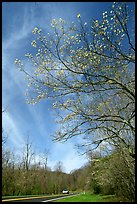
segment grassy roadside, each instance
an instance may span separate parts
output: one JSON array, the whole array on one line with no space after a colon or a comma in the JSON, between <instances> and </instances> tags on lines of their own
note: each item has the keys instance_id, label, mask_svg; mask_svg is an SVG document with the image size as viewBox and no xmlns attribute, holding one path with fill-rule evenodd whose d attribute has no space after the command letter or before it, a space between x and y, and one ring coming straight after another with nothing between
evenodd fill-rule
<instances>
[{"instance_id":1,"label":"grassy roadside","mask_svg":"<svg viewBox=\"0 0 137 204\"><path fill-rule=\"evenodd\" d=\"M113 195L109 195L105 196L98 195L86 193L87 194L82 194L72 197L61 199L53 202L120 202L121 200L117 198Z\"/></svg>"}]
</instances>

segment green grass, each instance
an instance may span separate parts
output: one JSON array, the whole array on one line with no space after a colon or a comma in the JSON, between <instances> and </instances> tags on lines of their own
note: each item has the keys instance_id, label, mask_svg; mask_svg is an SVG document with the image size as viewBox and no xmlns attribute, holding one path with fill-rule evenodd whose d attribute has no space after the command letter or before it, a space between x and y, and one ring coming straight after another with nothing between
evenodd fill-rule
<instances>
[{"instance_id":1,"label":"green grass","mask_svg":"<svg viewBox=\"0 0 137 204\"><path fill-rule=\"evenodd\" d=\"M86 193L87 194L82 194L75 196L67 198L61 199L53 202L120 202L120 200L113 195L109 195L105 196L98 195Z\"/></svg>"}]
</instances>

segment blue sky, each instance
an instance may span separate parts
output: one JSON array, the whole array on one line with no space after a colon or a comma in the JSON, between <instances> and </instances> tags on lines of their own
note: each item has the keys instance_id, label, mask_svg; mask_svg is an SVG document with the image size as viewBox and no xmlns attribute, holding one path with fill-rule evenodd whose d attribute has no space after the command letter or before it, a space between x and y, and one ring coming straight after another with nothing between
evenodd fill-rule
<instances>
[{"instance_id":1,"label":"blue sky","mask_svg":"<svg viewBox=\"0 0 137 204\"><path fill-rule=\"evenodd\" d=\"M30 139L37 154L42 154L45 149L49 150L48 166L54 169L54 167L58 161L63 161L64 170L68 173L74 169L79 168L87 162L86 156L79 156L76 149L74 147L77 139L73 139L65 143L53 143L50 135L54 133L58 126L55 122L55 116L50 101L43 100L36 105L30 105L26 103L25 92L27 85L22 74L18 70L14 63L15 58L26 60L24 56L26 52L31 52L31 44L33 35L32 31L35 26L40 27L45 30L45 34L50 31L50 25L53 18L57 19L61 18L69 22L75 21L77 14L80 13L84 21L88 21L93 18L98 19L102 17L102 13L110 8L112 2L39 2L35 4L34 2L3 2L2 5L2 103L3 107L7 107L7 111L3 116L3 127L8 137L7 147L8 146L16 152L21 152L27 135L29 135Z\"/></svg>"}]
</instances>

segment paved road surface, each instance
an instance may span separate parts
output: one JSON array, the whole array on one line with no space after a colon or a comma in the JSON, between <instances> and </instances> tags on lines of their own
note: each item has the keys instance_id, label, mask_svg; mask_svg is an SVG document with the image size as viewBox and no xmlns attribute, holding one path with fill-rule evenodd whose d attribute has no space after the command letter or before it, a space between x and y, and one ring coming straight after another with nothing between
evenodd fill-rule
<instances>
[{"instance_id":1,"label":"paved road surface","mask_svg":"<svg viewBox=\"0 0 137 204\"><path fill-rule=\"evenodd\" d=\"M15 198L11 197L10 199L10 197L2 199L2 202L51 202L60 198L63 198L69 196L74 196L78 194L70 194L68 195L61 195L47 196L42 196L28 197L13 197Z\"/></svg>"}]
</instances>

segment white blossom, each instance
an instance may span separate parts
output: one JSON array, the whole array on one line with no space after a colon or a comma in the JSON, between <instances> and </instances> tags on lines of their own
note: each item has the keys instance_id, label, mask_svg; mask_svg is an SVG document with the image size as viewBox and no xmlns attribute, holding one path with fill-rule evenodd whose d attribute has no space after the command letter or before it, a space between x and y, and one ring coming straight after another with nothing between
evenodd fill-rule
<instances>
[{"instance_id":1,"label":"white blossom","mask_svg":"<svg viewBox=\"0 0 137 204\"><path fill-rule=\"evenodd\" d=\"M80 18L82 16L79 14L77 14L77 18Z\"/></svg>"},{"instance_id":2,"label":"white blossom","mask_svg":"<svg viewBox=\"0 0 137 204\"><path fill-rule=\"evenodd\" d=\"M32 46L35 47L37 46L35 45L37 45L35 40L34 39L31 43Z\"/></svg>"}]
</instances>

